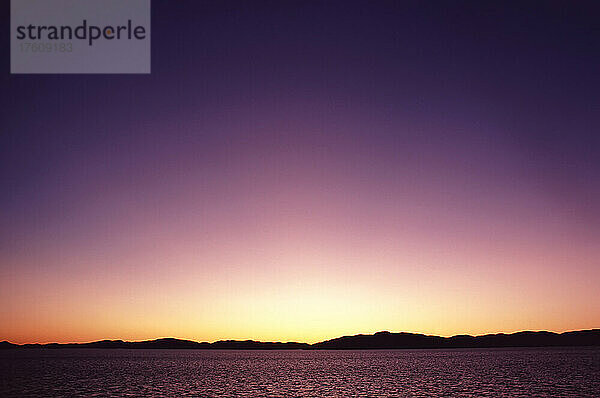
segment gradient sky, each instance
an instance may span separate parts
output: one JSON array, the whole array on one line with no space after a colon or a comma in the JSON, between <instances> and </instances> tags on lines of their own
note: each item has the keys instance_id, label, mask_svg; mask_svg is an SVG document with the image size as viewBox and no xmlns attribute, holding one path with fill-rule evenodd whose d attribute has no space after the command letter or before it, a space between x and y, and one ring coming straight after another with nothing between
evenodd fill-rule
<instances>
[{"instance_id":1,"label":"gradient sky","mask_svg":"<svg viewBox=\"0 0 600 398\"><path fill-rule=\"evenodd\" d=\"M299 2L152 1L152 75L9 75L8 1L0 4L3 27L0 85L0 339L15 342L88 341L107 338L135 340L169 336L196 340L245 339L313 342L342 335L390 330L444 335L544 329L558 331L600 327L600 33L593 3L519 2Z\"/></svg>"}]
</instances>

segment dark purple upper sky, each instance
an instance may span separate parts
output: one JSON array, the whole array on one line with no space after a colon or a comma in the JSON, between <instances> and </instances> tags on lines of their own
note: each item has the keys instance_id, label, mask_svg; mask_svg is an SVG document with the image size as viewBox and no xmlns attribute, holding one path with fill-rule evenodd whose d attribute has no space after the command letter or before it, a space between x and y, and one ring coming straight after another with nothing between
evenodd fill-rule
<instances>
[{"instance_id":1,"label":"dark purple upper sky","mask_svg":"<svg viewBox=\"0 0 600 398\"><path fill-rule=\"evenodd\" d=\"M473 2L283 2L153 1L152 76L9 76L7 51L3 51L2 89L0 94L2 118L2 170L4 181L3 205L12 205L29 195L27 187L42 181L47 171L85 154L101 158L149 144L174 146L191 141L204 151L215 153L247 133L235 129L229 136L143 128L163 120L190 118L199 125L218 118L235 119L257 133L266 123L285 123L289 117L324 127L346 120L348 113L365 115L365 122L386 124L389 128L340 133L346 137L328 137L325 130L318 139L336 139L362 146L376 145L388 150L405 143L404 133L392 127L395 120L401 119L415 128L438 125L436 135L415 138L436 148L454 146L471 148L476 167L493 168L524 161L537 179L562 198L593 193L597 187L598 159L599 34L593 2L515 2L488 4ZM483 146L493 152L494 147L508 147L504 164L489 164L486 159L476 159ZM269 112L273 120L259 120L261 112ZM287 132L285 140L306 140ZM4 4L2 16L7 25L8 4ZM7 49L8 38L5 34L2 40Z\"/></svg>"}]
</instances>

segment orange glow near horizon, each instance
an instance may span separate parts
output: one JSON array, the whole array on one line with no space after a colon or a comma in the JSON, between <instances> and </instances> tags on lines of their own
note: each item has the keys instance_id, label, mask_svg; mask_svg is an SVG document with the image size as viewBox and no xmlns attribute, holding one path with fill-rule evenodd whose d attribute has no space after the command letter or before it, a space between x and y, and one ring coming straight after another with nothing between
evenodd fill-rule
<instances>
[{"instance_id":1,"label":"orange glow near horizon","mask_svg":"<svg viewBox=\"0 0 600 398\"><path fill-rule=\"evenodd\" d=\"M109 226L115 235L105 234L105 241L81 242L67 250L58 250L55 242L37 246L37 250L2 259L13 264L12 271L3 270L1 297L4 308L0 316L2 339L16 343L83 342L105 339L141 340L169 337L211 342L223 339L314 342L345 335L389 330L441 335L478 334L532 330L565 331L600 326L600 304L596 301L598 269L593 267L593 259L600 258L598 249L582 242L567 249L559 241L535 239L537 231L520 224L518 237L513 227L494 231L494 241L487 235L454 232L451 239L420 228L421 214L405 214L403 220L386 218L375 211L362 219L341 213L324 216L327 207L314 202L309 215L272 213L265 208L252 208L236 228L226 228L228 219L202 228L215 228L210 234L192 228L196 224L155 220L152 226L145 223ZM578 272L565 273L560 270L564 263L578 264ZM445 221L437 218L436 226Z\"/></svg>"}]
</instances>

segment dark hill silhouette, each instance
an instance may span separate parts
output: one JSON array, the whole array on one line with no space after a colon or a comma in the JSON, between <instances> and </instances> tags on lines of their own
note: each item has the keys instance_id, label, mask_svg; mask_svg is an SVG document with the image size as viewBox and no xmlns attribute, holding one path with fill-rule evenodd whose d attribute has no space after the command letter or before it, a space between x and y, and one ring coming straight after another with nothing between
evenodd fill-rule
<instances>
[{"instance_id":1,"label":"dark hill silhouette","mask_svg":"<svg viewBox=\"0 0 600 398\"><path fill-rule=\"evenodd\" d=\"M0 349L21 348L44 348L51 349L74 348L97 348L101 349L108 348L133 349L231 349L254 350L259 349L264 350L287 349L309 349L310 345L306 343L301 343L289 342L285 343L279 342L261 342L249 340L243 341L238 341L230 340L211 343L177 339L173 338L162 338L154 340L130 342L119 340L104 340L87 343L65 343L29 344L17 345L5 341L0 343Z\"/></svg>"},{"instance_id":2,"label":"dark hill silhouette","mask_svg":"<svg viewBox=\"0 0 600 398\"><path fill-rule=\"evenodd\" d=\"M7 349L19 347L18 345L13 344L6 341L2 341L1 343L0 341L0 349Z\"/></svg>"},{"instance_id":3,"label":"dark hill silhouette","mask_svg":"<svg viewBox=\"0 0 600 398\"><path fill-rule=\"evenodd\" d=\"M527 331L510 334L491 334L479 336L460 335L449 337L430 336L421 334L380 332L370 335L362 335L346 336L314 344L310 348L317 349L397 349L420 348L482 348L505 347L537 347L560 346L600 346L600 329L561 333L561 334L546 331L536 332Z\"/></svg>"},{"instance_id":4,"label":"dark hill silhouette","mask_svg":"<svg viewBox=\"0 0 600 398\"><path fill-rule=\"evenodd\" d=\"M120 340L104 340L87 343L68 343L30 344L16 345L6 341L0 342L0 349L23 348L44 348L49 349L72 348L101 348L146 349L226 349L261 350L296 349L311 349L316 350L329 349L338 350L369 349L420 349L443 348L479 348L512 347L590 346L600 346L600 329L594 329L559 333L543 331L536 332L526 331L509 334L500 333L477 336L463 335L444 337L402 332L394 333L384 331L369 335L361 335L345 336L313 344L293 342L261 342L250 340L241 341L233 340L225 340L212 343L170 338L163 338L154 340L131 342Z\"/></svg>"}]
</instances>

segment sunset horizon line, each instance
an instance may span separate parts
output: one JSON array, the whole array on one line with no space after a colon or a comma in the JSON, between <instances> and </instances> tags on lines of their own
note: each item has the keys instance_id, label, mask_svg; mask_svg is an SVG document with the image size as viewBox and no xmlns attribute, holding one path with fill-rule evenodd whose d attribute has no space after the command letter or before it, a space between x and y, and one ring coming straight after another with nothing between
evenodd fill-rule
<instances>
[{"instance_id":1,"label":"sunset horizon line","mask_svg":"<svg viewBox=\"0 0 600 398\"><path fill-rule=\"evenodd\" d=\"M18 346L37 345L81 345L105 342L140 343L170 340L174 341L189 342L200 344L212 344L222 342L253 342L257 343L296 344L304 344L312 346L317 344L347 337L364 336L373 336L387 333L396 335L400 334L450 339L458 337L471 337L476 338L480 337L504 335L508 336L526 333L548 333L557 335L561 335L569 333L588 332L600 331L600 326L588 328L559 330L539 329L521 329L510 331L499 331L493 332L472 334L468 333L448 334L449 335L422 332L381 330L376 332L368 333L359 333L339 335L311 342L295 340L276 340L248 338L224 338L212 340L193 339L173 336L149 337L141 339L107 338L103 338L91 340L51 341L20 342L15 343L7 339L0 339L0 343L7 343Z\"/></svg>"}]
</instances>

